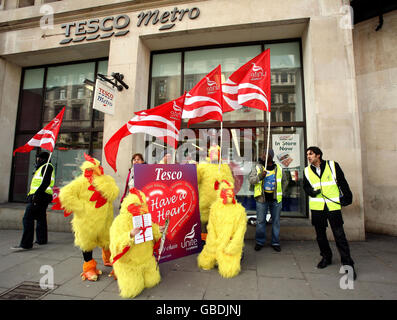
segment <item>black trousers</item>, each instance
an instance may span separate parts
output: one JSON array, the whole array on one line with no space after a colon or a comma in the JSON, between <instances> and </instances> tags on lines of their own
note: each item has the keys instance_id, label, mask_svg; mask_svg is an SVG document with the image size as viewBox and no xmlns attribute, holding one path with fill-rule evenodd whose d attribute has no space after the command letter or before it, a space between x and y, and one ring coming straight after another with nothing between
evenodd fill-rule
<instances>
[{"instance_id":1,"label":"black trousers","mask_svg":"<svg viewBox=\"0 0 397 320\"><path fill-rule=\"evenodd\" d=\"M329 244L326 233L326 229L329 221L329 223L334 236L335 242L341 258L342 265L349 265L353 266L354 262L351 257L349 245L344 231L343 225L343 221L341 211L335 211L329 212L327 209L323 211L316 211L312 210L312 224L314 225L316 233L316 238L320 251L321 256L328 260L332 260L332 251Z\"/></svg>"},{"instance_id":2,"label":"black trousers","mask_svg":"<svg viewBox=\"0 0 397 320\"><path fill-rule=\"evenodd\" d=\"M35 204L29 202L25 210L25 213L23 219L23 233L21 241L20 246L27 249L32 248L33 244L34 234L34 221L37 220L36 229L36 241L40 244L46 244L48 240L46 208L47 209L49 203Z\"/></svg>"}]
</instances>

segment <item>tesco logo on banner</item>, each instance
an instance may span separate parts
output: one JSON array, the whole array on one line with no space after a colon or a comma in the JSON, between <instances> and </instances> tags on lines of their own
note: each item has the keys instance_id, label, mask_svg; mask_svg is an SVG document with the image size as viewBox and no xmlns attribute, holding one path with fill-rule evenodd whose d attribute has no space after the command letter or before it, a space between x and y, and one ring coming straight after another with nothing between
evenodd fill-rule
<instances>
[{"instance_id":1,"label":"tesco logo on banner","mask_svg":"<svg viewBox=\"0 0 397 320\"><path fill-rule=\"evenodd\" d=\"M115 90L104 82L99 79L96 80L94 100L93 104L93 108L99 111L110 114L114 115L115 103Z\"/></svg>"}]
</instances>

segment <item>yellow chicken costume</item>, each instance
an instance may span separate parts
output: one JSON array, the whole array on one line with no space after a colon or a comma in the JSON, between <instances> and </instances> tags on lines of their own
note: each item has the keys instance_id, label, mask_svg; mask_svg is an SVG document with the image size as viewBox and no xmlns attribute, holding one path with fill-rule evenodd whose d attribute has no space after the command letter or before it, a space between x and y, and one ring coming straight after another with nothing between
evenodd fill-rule
<instances>
[{"instance_id":1,"label":"yellow chicken costume","mask_svg":"<svg viewBox=\"0 0 397 320\"><path fill-rule=\"evenodd\" d=\"M133 298L138 295L146 288L153 287L159 283L161 279L160 273L157 267L155 258L153 254L154 243L158 241L161 237L158 225L152 222L153 240L137 244L134 243L134 238L131 233L133 229L133 216L149 213L144 193L132 187L129 194L124 199L122 203L120 213L115 219L110 229L110 249L112 253L112 257L114 272L117 279L121 297L126 298Z\"/></svg>"},{"instance_id":2,"label":"yellow chicken costume","mask_svg":"<svg viewBox=\"0 0 397 320\"><path fill-rule=\"evenodd\" d=\"M65 212L65 216L73 213L72 228L75 238L75 245L81 248L84 259L83 272L81 275L83 280L97 281L98 276L102 272L96 268L97 263L92 257L92 252L95 247L102 247L102 258L105 266L111 266L110 260L109 241L109 232L111 224L113 220L113 206L112 202L117 198L119 191L114 179L110 175L105 175L99 161L93 158L88 155L84 154L86 160L80 168L83 173L61 189L59 195L59 205Z\"/></svg>"},{"instance_id":3,"label":"yellow chicken costume","mask_svg":"<svg viewBox=\"0 0 397 320\"><path fill-rule=\"evenodd\" d=\"M220 182L216 182L214 187L217 192L217 200L211 205L208 227L208 233L206 243L202 251L198 257L198 267L205 270L211 270L217 262L218 270L221 276L227 278L231 278L239 274L241 268L240 264L244 243L244 238L247 226L247 219L244 207L239 203L237 203L234 197L234 185L225 179Z\"/></svg>"},{"instance_id":4,"label":"yellow chicken costume","mask_svg":"<svg viewBox=\"0 0 397 320\"><path fill-rule=\"evenodd\" d=\"M206 237L207 224L209 219L211 205L216 201L216 194L213 189L215 181L225 179L233 183L234 183L232 172L228 164L221 164L220 169L218 163L220 156L220 146L214 145L208 151L209 155L208 162L202 162L197 165L197 176L199 196L199 203L201 226L202 231L203 229L202 238L204 241Z\"/></svg>"}]
</instances>

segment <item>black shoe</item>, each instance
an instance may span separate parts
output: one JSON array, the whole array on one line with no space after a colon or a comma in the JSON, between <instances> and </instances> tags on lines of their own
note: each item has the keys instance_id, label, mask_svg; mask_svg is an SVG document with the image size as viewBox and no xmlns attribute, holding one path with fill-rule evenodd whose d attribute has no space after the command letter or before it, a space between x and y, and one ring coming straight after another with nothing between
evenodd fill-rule
<instances>
[{"instance_id":1,"label":"black shoe","mask_svg":"<svg viewBox=\"0 0 397 320\"><path fill-rule=\"evenodd\" d=\"M261 250L263 247L262 245L256 244L255 245L254 250L257 251Z\"/></svg>"},{"instance_id":2,"label":"black shoe","mask_svg":"<svg viewBox=\"0 0 397 320\"><path fill-rule=\"evenodd\" d=\"M279 245L272 245L271 247L277 252L281 252L281 246Z\"/></svg>"},{"instance_id":3,"label":"black shoe","mask_svg":"<svg viewBox=\"0 0 397 320\"><path fill-rule=\"evenodd\" d=\"M332 263L332 261L333 260L324 258L318 263L317 268L322 269L326 267Z\"/></svg>"}]
</instances>

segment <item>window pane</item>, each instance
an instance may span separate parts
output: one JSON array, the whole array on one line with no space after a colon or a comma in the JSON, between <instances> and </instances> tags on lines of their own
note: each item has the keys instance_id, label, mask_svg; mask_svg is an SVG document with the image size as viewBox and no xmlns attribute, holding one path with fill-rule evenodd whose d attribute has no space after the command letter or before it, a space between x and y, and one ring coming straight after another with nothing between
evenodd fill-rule
<instances>
[{"instance_id":1,"label":"window pane","mask_svg":"<svg viewBox=\"0 0 397 320\"><path fill-rule=\"evenodd\" d=\"M65 112L62 125L62 129L69 128L84 128L91 127L92 108L91 103L92 91L87 88L84 84L85 79L94 81L95 62L90 63L77 64L53 67L48 68L46 88L46 96L44 114L44 126L55 117L64 106L66 106Z\"/></svg>"},{"instance_id":2,"label":"window pane","mask_svg":"<svg viewBox=\"0 0 397 320\"><path fill-rule=\"evenodd\" d=\"M24 74L23 85L21 95L21 106L19 110L19 121L17 125L17 131L28 130L40 130L41 113L42 103L43 103L42 90L44 78L44 68L40 68L38 69L30 69L26 70Z\"/></svg>"},{"instance_id":3,"label":"window pane","mask_svg":"<svg viewBox=\"0 0 397 320\"><path fill-rule=\"evenodd\" d=\"M24 8L22 7L32 6L34 5L34 1L36 0L19 0L18 4L18 8Z\"/></svg>"},{"instance_id":4,"label":"window pane","mask_svg":"<svg viewBox=\"0 0 397 320\"><path fill-rule=\"evenodd\" d=\"M304 137L304 128L288 127L278 127L271 130L270 146L275 152L274 161L281 165L286 175L288 183L284 185L287 187L283 191L282 216L291 216L306 217L306 196L303 187L303 180L305 164Z\"/></svg>"},{"instance_id":5,"label":"window pane","mask_svg":"<svg viewBox=\"0 0 397 320\"><path fill-rule=\"evenodd\" d=\"M184 90L189 91L207 74L220 64L222 69L222 82L226 81L231 74L244 64L261 52L261 45L256 45L254 46L248 46L200 50L191 51L185 53L185 60L184 69L185 73L184 78ZM256 120L263 121L264 115L262 111L256 109L243 107L242 109L233 112L225 113L223 116L224 121L249 121Z\"/></svg>"},{"instance_id":6,"label":"window pane","mask_svg":"<svg viewBox=\"0 0 397 320\"><path fill-rule=\"evenodd\" d=\"M292 42L290 43L283 43L266 45L266 49L270 47L271 55L271 90L272 102L271 106L272 120L280 122L283 121L303 121L302 94L301 74L302 70L300 62L299 42Z\"/></svg>"},{"instance_id":7,"label":"window pane","mask_svg":"<svg viewBox=\"0 0 397 320\"><path fill-rule=\"evenodd\" d=\"M181 81L181 53L171 53L167 54L159 54L153 55L152 70L151 99L150 107L154 107L179 97L181 93L180 83Z\"/></svg>"},{"instance_id":8,"label":"window pane","mask_svg":"<svg viewBox=\"0 0 397 320\"><path fill-rule=\"evenodd\" d=\"M55 186L59 188L69 183L76 177L81 174L80 166L85 161L84 154L89 152L90 133L59 133L55 149L53 153L51 162L56 168L56 173Z\"/></svg>"},{"instance_id":9,"label":"window pane","mask_svg":"<svg viewBox=\"0 0 397 320\"><path fill-rule=\"evenodd\" d=\"M14 171L13 184L11 192L11 199L14 201L25 201L27 196L28 190L34 169L35 159L36 153L34 149L29 153L16 153L14 159ZM25 144L32 138L32 135L17 135L15 142L17 147L23 146Z\"/></svg>"}]
</instances>

